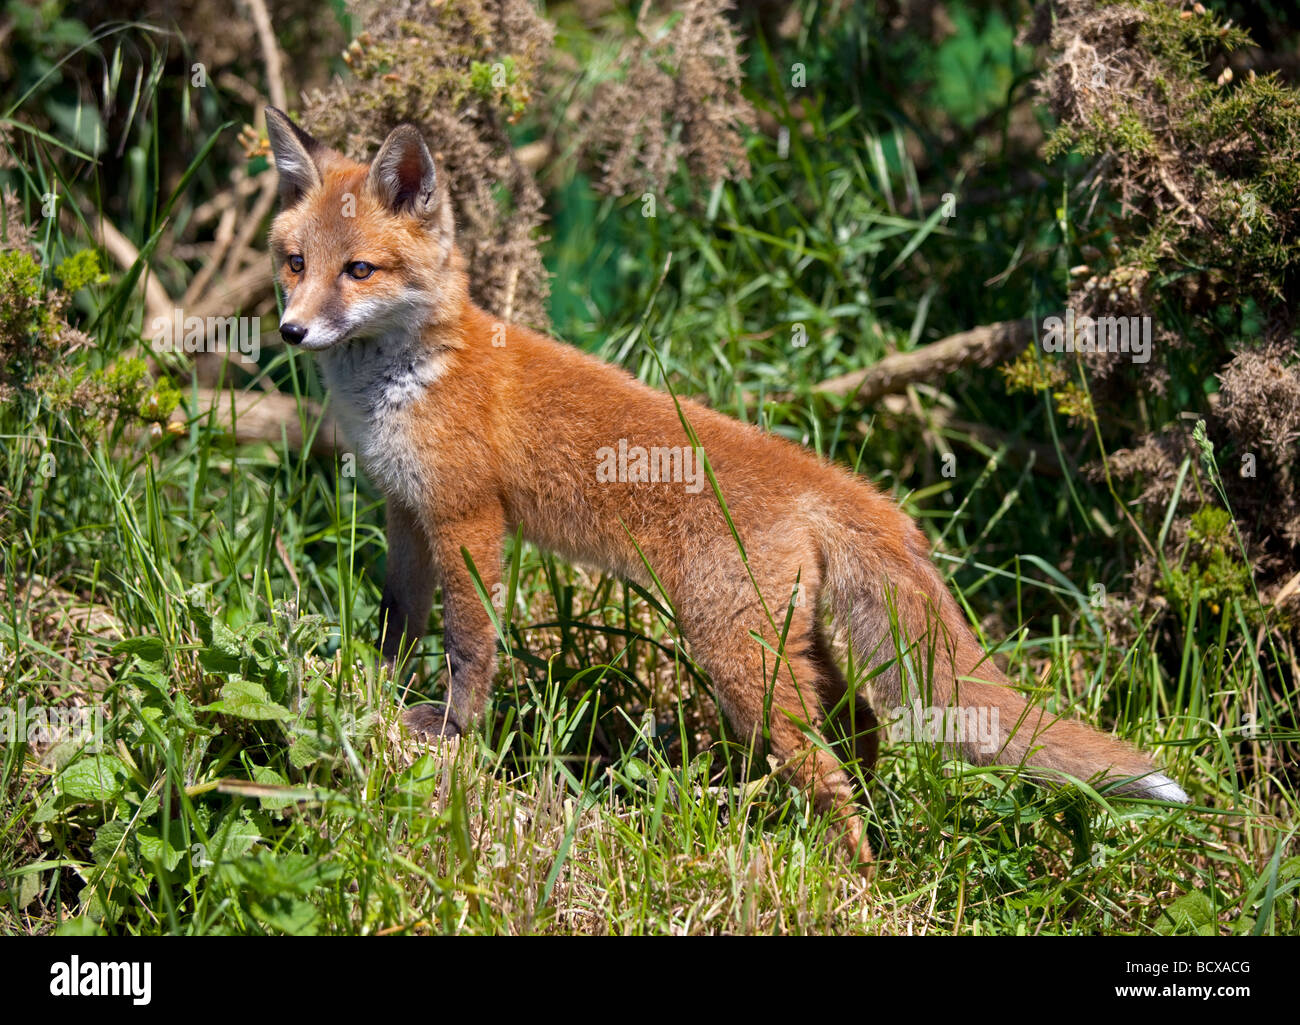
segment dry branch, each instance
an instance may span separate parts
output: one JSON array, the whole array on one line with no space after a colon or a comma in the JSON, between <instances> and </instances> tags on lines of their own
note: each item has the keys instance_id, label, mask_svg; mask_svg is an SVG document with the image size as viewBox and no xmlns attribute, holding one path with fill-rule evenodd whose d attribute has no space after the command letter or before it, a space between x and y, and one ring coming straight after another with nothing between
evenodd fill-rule
<instances>
[{"instance_id":1,"label":"dry branch","mask_svg":"<svg viewBox=\"0 0 1300 1025\"><path fill-rule=\"evenodd\" d=\"M280 52L267 8L263 0L247 0L256 29L266 68L268 90L270 94L272 104L282 110L287 108L287 93L284 85Z\"/></svg>"},{"instance_id":2,"label":"dry branch","mask_svg":"<svg viewBox=\"0 0 1300 1025\"><path fill-rule=\"evenodd\" d=\"M300 416L298 398L279 392L261 392L200 388L197 392L197 406L192 410L178 408L172 415L172 421L183 423L193 416L213 416L214 421L232 435L239 444L264 443L277 444L283 441L292 449L301 450L304 444L304 422L309 433L320 422L311 440L311 454L330 457L343 450L344 446L341 438L337 436L332 418L324 414L318 403L308 399L301 400L304 416Z\"/></svg>"},{"instance_id":3,"label":"dry branch","mask_svg":"<svg viewBox=\"0 0 1300 1025\"><path fill-rule=\"evenodd\" d=\"M135 245L110 222L95 214L100 241L107 253L125 270L129 270L139 258L139 252ZM171 319L174 305L170 296L147 265L141 277L145 300L145 324L152 324L156 318Z\"/></svg>"},{"instance_id":4,"label":"dry branch","mask_svg":"<svg viewBox=\"0 0 1300 1025\"><path fill-rule=\"evenodd\" d=\"M824 381L813 387L815 393L849 396L868 404L875 402L885 395L898 393L913 383L934 380L966 366L988 367L1004 361L1017 353L1033 339L1033 324L1029 319L1023 319L980 326L945 338L912 351L891 354L873 366Z\"/></svg>"}]
</instances>

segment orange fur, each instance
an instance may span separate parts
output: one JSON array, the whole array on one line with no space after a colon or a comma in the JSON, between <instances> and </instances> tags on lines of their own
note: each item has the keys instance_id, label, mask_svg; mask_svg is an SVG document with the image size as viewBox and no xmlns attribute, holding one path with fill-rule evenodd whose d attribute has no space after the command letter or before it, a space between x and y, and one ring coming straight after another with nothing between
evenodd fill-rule
<instances>
[{"instance_id":1,"label":"orange fur","mask_svg":"<svg viewBox=\"0 0 1300 1025\"><path fill-rule=\"evenodd\" d=\"M872 681L875 697L890 708L917 697L932 705L996 711L999 732L996 751L961 743L966 757L1063 771L1078 777L1121 776L1127 792L1186 800L1180 789L1132 747L1086 726L1028 707L982 650L935 568L920 529L872 485L793 444L689 401L680 404L714 472L749 561L743 561L712 488L698 480L609 481L607 453L621 444L683 453L691 445L672 398L570 347L519 326L501 324L469 301L463 260L455 247L449 200L421 138L408 126L394 131L370 167L348 162L268 110L268 123L282 181L283 207L270 239L288 301L282 326L287 338L317 351L340 417L388 502L390 570L383 601L385 657L396 663L401 643L424 634L436 582L443 588L450 691L445 711L413 710L407 722L430 735L468 730L485 707L496 664L496 635L461 555L466 548L489 591L499 580L503 537L521 525L528 540L573 560L649 585L642 552L671 600L692 655L710 675L726 716L745 737L766 729L771 750L794 779L810 787L817 806L838 816L852 852L869 859L844 766L806 738L802 724L821 725L828 707L853 705L861 757L874 760L876 719L862 698L843 702L848 685L833 660L821 612L845 633L860 664L893 664ZM795 585L812 600L796 602L783 646L780 634ZM361 281L351 271L358 260L374 267ZM893 621L903 632L901 651L895 648Z\"/></svg>"}]
</instances>

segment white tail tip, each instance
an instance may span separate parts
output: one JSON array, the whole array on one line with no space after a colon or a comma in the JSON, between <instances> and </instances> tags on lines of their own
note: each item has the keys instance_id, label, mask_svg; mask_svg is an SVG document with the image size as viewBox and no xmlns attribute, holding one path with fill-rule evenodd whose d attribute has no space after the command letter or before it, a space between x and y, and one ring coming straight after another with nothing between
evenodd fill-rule
<instances>
[{"instance_id":1,"label":"white tail tip","mask_svg":"<svg viewBox=\"0 0 1300 1025\"><path fill-rule=\"evenodd\" d=\"M1140 781L1137 785L1138 791L1144 796L1159 800L1184 804L1189 803L1189 797L1179 784L1167 776L1161 773L1153 773Z\"/></svg>"}]
</instances>

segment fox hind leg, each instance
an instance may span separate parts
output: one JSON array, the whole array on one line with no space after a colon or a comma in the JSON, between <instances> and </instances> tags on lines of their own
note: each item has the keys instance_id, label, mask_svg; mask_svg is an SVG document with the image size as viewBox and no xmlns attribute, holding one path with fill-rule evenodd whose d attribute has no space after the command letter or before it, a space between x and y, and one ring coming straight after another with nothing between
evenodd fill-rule
<instances>
[{"instance_id":1,"label":"fox hind leg","mask_svg":"<svg viewBox=\"0 0 1300 1025\"><path fill-rule=\"evenodd\" d=\"M751 616L714 609L706 623L716 629L696 629L689 639L696 659L710 675L719 701L730 724L747 742L766 735L768 749L788 779L809 791L816 811L832 816L850 858L865 865L873 859L856 806L854 788L848 772L834 755L810 741L804 729L820 730L824 720L823 695L838 684L825 676L819 659L811 615L798 609L787 635L779 672L774 672L779 642L762 645L737 625L764 613L756 605ZM754 631L767 638L771 629ZM689 612L682 619L691 622Z\"/></svg>"},{"instance_id":2,"label":"fox hind leg","mask_svg":"<svg viewBox=\"0 0 1300 1025\"><path fill-rule=\"evenodd\" d=\"M832 741L853 761L864 780L869 780L878 756L881 728L878 718L866 696L860 693L850 693L850 687L835 659L829 642L821 629L814 629L812 649L809 656L815 664L823 704L832 719L834 733Z\"/></svg>"}]
</instances>

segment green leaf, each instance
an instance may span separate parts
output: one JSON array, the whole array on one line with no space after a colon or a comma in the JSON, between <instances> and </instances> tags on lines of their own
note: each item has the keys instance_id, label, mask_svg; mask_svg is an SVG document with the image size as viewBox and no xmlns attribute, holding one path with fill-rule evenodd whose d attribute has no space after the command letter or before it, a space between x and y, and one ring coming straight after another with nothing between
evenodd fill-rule
<instances>
[{"instance_id":1,"label":"green leaf","mask_svg":"<svg viewBox=\"0 0 1300 1025\"><path fill-rule=\"evenodd\" d=\"M100 936L107 935L100 924L87 915L67 919L58 926L55 932L55 936L66 936L79 937Z\"/></svg>"},{"instance_id":2,"label":"green leaf","mask_svg":"<svg viewBox=\"0 0 1300 1025\"><path fill-rule=\"evenodd\" d=\"M315 735L305 730L296 730L289 737L289 761L296 768L301 769L311 765L318 761L322 755L322 748Z\"/></svg>"},{"instance_id":3,"label":"green leaf","mask_svg":"<svg viewBox=\"0 0 1300 1025\"><path fill-rule=\"evenodd\" d=\"M199 651L199 663L211 673L240 673L243 664L244 650L237 635L221 621L213 619L211 623L211 643Z\"/></svg>"},{"instance_id":4,"label":"green leaf","mask_svg":"<svg viewBox=\"0 0 1300 1025\"><path fill-rule=\"evenodd\" d=\"M59 793L78 800L109 801L118 795L128 774L125 765L115 756L107 754L87 754L68 765L57 779L56 787Z\"/></svg>"},{"instance_id":5,"label":"green leaf","mask_svg":"<svg viewBox=\"0 0 1300 1025\"><path fill-rule=\"evenodd\" d=\"M175 869L185 855L184 851L175 845L181 838L181 831L178 825L173 825L168 838L165 842L157 825L146 825L137 830L137 834L141 856L148 861L159 863L168 871Z\"/></svg>"},{"instance_id":6,"label":"green leaf","mask_svg":"<svg viewBox=\"0 0 1300 1025\"><path fill-rule=\"evenodd\" d=\"M97 864L106 866L119 859L124 859L128 865L134 864L139 849L132 838L128 838L128 824L121 820L113 820L103 824L97 829L91 847L91 854Z\"/></svg>"},{"instance_id":7,"label":"green leaf","mask_svg":"<svg viewBox=\"0 0 1300 1025\"><path fill-rule=\"evenodd\" d=\"M257 825L249 818L246 811L241 811L238 816L224 821L214 840L214 846L223 859L235 859L244 857L262 837Z\"/></svg>"},{"instance_id":8,"label":"green leaf","mask_svg":"<svg viewBox=\"0 0 1300 1025\"><path fill-rule=\"evenodd\" d=\"M288 786L290 782L287 778L270 767L264 766L253 766L253 777L256 782L280 786ZM273 811L296 805L297 801L295 797L278 798L274 797L259 797L259 804L261 808Z\"/></svg>"},{"instance_id":9,"label":"green leaf","mask_svg":"<svg viewBox=\"0 0 1300 1025\"><path fill-rule=\"evenodd\" d=\"M1192 891L1175 900L1163 913L1160 920L1156 923L1155 930L1160 935L1218 935L1218 918L1214 906L1208 897L1202 891Z\"/></svg>"},{"instance_id":10,"label":"green leaf","mask_svg":"<svg viewBox=\"0 0 1300 1025\"><path fill-rule=\"evenodd\" d=\"M244 679L235 679L224 685L221 691L219 700L205 706L201 706L203 710L220 712L240 718L259 721L286 721L292 718L291 712L271 699L265 688L260 685Z\"/></svg>"},{"instance_id":11,"label":"green leaf","mask_svg":"<svg viewBox=\"0 0 1300 1025\"><path fill-rule=\"evenodd\" d=\"M166 648L161 638L146 636L128 638L114 645L111 650L112 654L127 655L135 655L143 661L150 663L162 663L166 656Z\"/></svg>"},{"instance_id":12,"label":"green leaf","mask_svg":"<svg viewBox=\"0 0 1300 1025\"><path fill-rule=\"evenodd\" d=\"M173 708L176 720L188 730L205 735L210 735L211 731L199 725L195 719L193 706L183 693L178 692L175 697Z\"/></svg>"},{"instance_id":13,"label":"green leaf","mask_svg":"<svg viewBox=\"0 0 1300 1025\"><path fill-rule=\"evenodd\" d=\"M425 754L416 759L413 764L398 777L395 788L401 793L406 794L421 801L429 799L436 793L442 774L442 764L435 757Z\"/></svg>"},{"instance_id":14,"label":"green leaf","mask_svg":"<svg viewBox=\"0 0 1300 1025\"><path fill-rule=\"evenodd\" d=\"M11 876L8 889L0 890L0 903L8 905L12 900L19 909L25 908L33 902L41 892L43 872L39 870L43 866L43 862L31 862L19 872Z\"/></svg>"},{"instance_id":15,"label":"green leaf","mask_svg":"<svg viewBox=\"0 0 1300 1025\"><path fill-rule=\"evenodd\" d=\"M265 900L250 902L250 908L256 918L264 924L290 935L315 935L319 913L315 907L303 900L289 897L274 896Z\"/></svg>"},{"instance_id":16,"label":"green leaf","mask_svg":"<svg viewBox=\"0 0 1300 1025\"><path fill-rule=\"evenodd\" d=\"M32 822L38 824L46 823L54 820L58 815L60 808L60 802L57 800L47 800L38 806L32 816Z\"/></svg>"}]
</instances>

